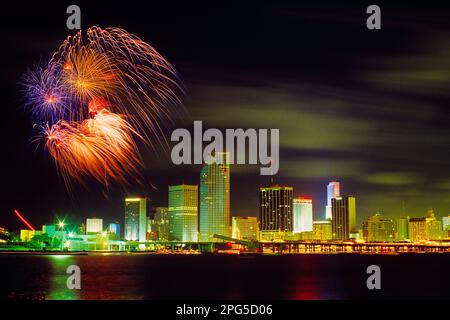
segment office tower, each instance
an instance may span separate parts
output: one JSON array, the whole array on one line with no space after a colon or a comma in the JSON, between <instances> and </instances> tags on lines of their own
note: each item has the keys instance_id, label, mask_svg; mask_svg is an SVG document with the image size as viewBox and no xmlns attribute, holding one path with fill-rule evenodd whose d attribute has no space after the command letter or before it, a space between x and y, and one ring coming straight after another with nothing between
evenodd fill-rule
<instances>
[{"instance_id":1,"label":"office tower","mask_svg":"<svg viewBox=\"0 0 450 320\"><path fill-rule=\"evenodd\" d=\"M427 238L430 240L438 240L442 238L442 221L437 220L434 213L432 209L431 209L427 211L426 222L426 226Z\"/></svg>"},{"instance_id":2,"label":"office tower","mask_svg":"<svg viewBox=\"0 0 450 320\"><path fill-rule=\"evenodd\" d=\"M120 224L118 223L110 223L109 226L109 232L115 236L115 240L119 240L120 238Z\"/></svg>"},{"instance_id":3,"label":"office tower","mask_svg":"<svg viewBox=\"0 0 450 320\"><path fill-rule=\"evenodd\" d=\"M214 234L230 236L230 176L229 153L225 152L218 152L208 158L208 163L203 166L200 176L200 237L202 242L216 242L220 240L214 239Z\"/></svg>"},{"instance_id":4,"label":"office tower","mask_svg":"<svg viewBox=\"0 0 450 320\"><path fill-rule=\"evenodd\" d=\"M332 219L332 199L340 196L340 183L336 181L331 181L327 186L327 199L326 210L325 219Z\"/></svg>"},{"instance_id":5,"label":"office tower","mask_svg":"<svg viewBox=\"0 0 450 320\"><path fill-rule=\"evenodd\" d=\"M325 220L323 221L313 221L313 240L319 240L324 241L333 239L332 238L332 225L330 220Z\"/></svg>"},{"instance_id":6,"label":"office tower","mask_svg":"<svg viewBox=\"0 0 450 320\"><path fill-rule=\"evenodd\" d=\"M232 237L236 239L245 239L258 240L258 222L257 217L251 216L239 217L235 216L237 217L232 217Z\"/></svg>"},{"instance_id":7,"label":"office tower","mask_svg":"<svg viewBox=\"0 0 450 320\"><path fill-rule=\"evenodd\" d=\"M125 221L124 234L125 240L130 241L146 242L147 216L147 198L125 198Z\"/></svg>"},{"instance_id":8,"label":"office tower","mask_svg":"<svg viewBox=\"0 0 450 320\"><path fill-rule=\"evenodd\" d=\"M186 242L198 242L197 232L198 233L198 185L184 185L169 186L169 193L168 200L169 204L168 208L170 225L170 234L172 238L171 240L176 240Z\"/></svg>"},{"instance_id":9,"label":"office tower","mask_svg":"<svg viewBox=\"0 0 450 320\"><path fill-rule=\"evenodd\" d=\"M442 236L442 225L441 221L436 220L434 213L432 209L427 212L427 216L419 218L411 218L409 221L409 232L411 241L416 242L430 240L439 240Z\"/></svg>"},{"instance_id":10,"label":"office tower","mask_svg":"<svg viewBox=\"0 0 450 320\"><path fill-rule=\"evenodd\" d=\"M170 224L168 208L166 207L156 207L154 210L154 222L159 241L169 241Z\"/></svg>"},{"instance_id":11,"label":"office tower","mask_svg":"<svg viewBox=\"0 0 450 320\"><path fill-rule=\"evenodd\" d=\"M407 216L403 217L402 217L396 220L396 237L395 237L397 241L401 241L409 239L409 217Z\"/></svg>"},{"instance_id":12,"label":"office tower","mask_svg":"<svg viewBox=\"0 0 450 320\"><path fill-rule=\"evenodd\" d=\"M409 223L409 229L410 241L415 242L427 240L426 225L426 219L427 218L424 217L420 218L410 218Z\"/></svg>"},{"instance_id":13,"label":"office tower","mask_svg":"<svg viewBox=\"0 0 450 320\"><path fill-rule=\"evenodd\" d=\"M450 215L446 217L444 217L442 218L443 230L443 231L447 231L450 230Z\"/></svg>"},{"instance_id":14,"label":"office tower","mask_svg":"<svg viewBox=\"0 0 450 320\"><path fill-rule=\"evenodd\" d=\"M103 219L92 218L88 218L87 220L86 218L86 234L101 233L103 230Z\"/></svg>"},{"instance_id":15,"label":"office tower","mask_svg":"<svg viewBox=\"0 0 450 320\"><path fill-rule=\"evenodd\" d=\"M368 242L392 242L394 239L394 225L392 220L384 218L382 214L376 213L376 214L369 216L364 226L368 229L364 232L364 240Z\"/></svg>"},{"instance_id":16,"label":"office tower","mask_svg":"<svg viewBox=\"0 0 450 320\"><path fill-rule=\"evenodd\" d=\"M332 225L333 239L338 240L346 240L350 239L350 233L356 226L356 200L354 196L347 196L345 195L332 199Z\"/></svg>"},{"instance_id":17,"label":"office tower","mask_svg":"<svg viewBox=\"0 0 450 320\"><path fill-rule=\"evenodd\" d=\"M271 187L266 187L260 188L260 225L261 239L266 240L285 239L293 230L293 214L292 210L293 194L293 188L285 186L273 186Z\"/></svg>"},{"instance_id":18,"label":"office tower","mask_svg":"<svg viewBox=\"0 0 450 320\"><path fill-rule=\"evenodd\" d=\"M293 233L297 233L313 231L313 216L312 199L305 197L293 198Z\"/></svg>"}]
</instances>

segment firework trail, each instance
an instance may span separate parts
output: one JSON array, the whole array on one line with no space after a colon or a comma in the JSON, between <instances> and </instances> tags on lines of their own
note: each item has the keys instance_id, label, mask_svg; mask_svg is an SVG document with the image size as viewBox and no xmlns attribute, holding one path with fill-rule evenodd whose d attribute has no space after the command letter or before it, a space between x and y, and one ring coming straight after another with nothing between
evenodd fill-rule
<instances>
[{"instance_id":1,"label":"firework trail","mask_svg":"<svg viewBox=\"0 0 450 320\"><path fill-rule=\"evenodd\" d=\"M165 124L172 121L181 107L180 97L183 92L182 84L173 66L166 60L151 46L123 29L115 28L102 29L94 26L88 29L85 33L79 32L75 35L68 37L46 63L42 63L24 75L22 83L26 107L34 118L40 131L35 140L40 141L44 140L46 148L55 161L58 170L67 185L72 179L82 184L88 175L107 186L111 181L126 183L128 177L138 175L140 169L143 165L137 147L137 140L141 140L151 146L153 140L163 144L167 143L163 134Z\"/></svg>"}]
</instances>

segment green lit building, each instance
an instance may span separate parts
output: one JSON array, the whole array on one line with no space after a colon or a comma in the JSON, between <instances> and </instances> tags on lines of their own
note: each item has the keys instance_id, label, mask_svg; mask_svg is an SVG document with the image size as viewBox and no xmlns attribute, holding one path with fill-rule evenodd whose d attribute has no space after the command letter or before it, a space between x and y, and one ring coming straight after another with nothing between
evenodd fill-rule
<instances>
[{"instance_id":1,"label":"green lit building","mask_svg":"<svg viewBox=\"0 0 450 320\"><path fill-rule=\"evenodd\" d=\"M125 198L125 223L124 234L125 240L130 241L146 242L147 224L147 198Z\"/></svg>"},{"instance_id":2,"label":"green lit building","mask_svg":"<svg viewBox=\"0 0 450 320\"><path fill-rule=\"evenodd\" d=\"M409 216L405 216L396 220L396 237L395 237L397 241L402 241L410 239L409 234Z\"/></svg>"},{"instance_id":3,"label":"green lit building","mask_svg":"<svg viewBox=\"0 0 450 320\"><path fill-rule=\"evenodd\" d=\"M169 240L176 240L186 242L198 242L198 185L184 185L169 186L169 193L168 200L169 204L168 211L170 228L169 229Z\"/></svg>"},{"instance_id":4,"label":"green lit building","mask_svg":"<svg viewBox=\"0 0 450 320\"><path fill-rule=\"evenodd\" d=\"M230 177L229 154L225 152L217 152L215 155L211 155L207 164L203 166L200 176L200 241L209 242L219 241L214 238L214 234L229 236L230 232Z\"/></svg>"},{"instance_id":5,"label":"green lit building","mask_svg":"<svg viewBox=\"0 0 450 320\"><path fill-rule=\"evenodd\" d=\"M155 208L154 209L154 217L153 221L155 230L157 233L157 239L160 241L169 241L170 224L168 208L166 207L157 207Z\"/></svg>"},{"instance_id":6,"label":"green lit building","mask_svg":"<svg viewBox=\"0 0 450 320\"><path fill-rule=\"evenodd\" d=\"M381 213L376 213L376 214L369 216L367 220L363 225L363 236L365 241L370 242L392 242L394 239L395 230L393 221L390 219L386 219Z\"/></svg>"}]
</instances>

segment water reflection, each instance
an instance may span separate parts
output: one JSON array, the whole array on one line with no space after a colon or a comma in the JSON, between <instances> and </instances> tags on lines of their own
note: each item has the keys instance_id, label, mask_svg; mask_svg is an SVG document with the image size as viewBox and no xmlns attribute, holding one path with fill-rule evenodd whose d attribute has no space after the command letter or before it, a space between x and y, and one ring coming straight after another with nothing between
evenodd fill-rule
<instances>
[{"instance_id":1,"label":"water reflection","mask_svg":"<svg viewBox=\"0 0 450 320\"><path fill-rule=\"evenodd\" d=\"M79 290L76 289L72 290L67 287L67 280L71 275L66 273L67 269L70 265L77 265L76 260L74 256L68 255L49 255L48 258L50 262L51 266L51 273L49 276L49 290L48 294L46 298L50 300L75 300L79 299Z\"/></svg>"}]
</instances>

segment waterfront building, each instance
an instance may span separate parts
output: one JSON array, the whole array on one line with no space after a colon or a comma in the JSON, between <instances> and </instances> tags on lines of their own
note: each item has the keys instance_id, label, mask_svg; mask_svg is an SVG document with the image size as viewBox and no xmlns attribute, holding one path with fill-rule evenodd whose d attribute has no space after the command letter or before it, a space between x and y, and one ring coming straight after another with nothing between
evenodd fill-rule
<instances>
[{"instance_id":1,"label":"waterfront building","mask_svg":"<svg viewBox=\"0 0 450 320\"><path fill-rule=\"evenodd\" d=\"M210 155L208 161L203 167L200 174L200 237L202 242L217 242L221 240L214 238L214 234L230 236L230 177L229 152L217 152L213 155Z\"/></svg>"},{"instance_id":2,"label":"waterfront building","mask_svg":"<svg viewBox=\"0 0 450 320\"><path fill-rule=\"evenodd\" d=\"M21 230L20 231L20 241L27 242L31 241L35 235L36 236L41 235L41 231L39 230L35 230L23 229Z\"/></svg>"},{"instance_id":3,"label":"waterfront building","mask_svg":"<svg viewBox=\"0 0 450 320\"><path fill-rule=\"evenodd\" d=\"M392 242L394 239L394 224L392 220L384 218L384 216L378 213L369 216L364 226L363 236L365 241L370 242Z\"/></svg>"},{"instance_id":4,"label":"waterfront building","mask_svg":"<svg viewBox=\"0 0 450 320\"><path fill-rule=\"evenodd\" d=\"M198 185L184 185L169 186L169 193L168 200L169 204L168 209L170 225L170 240L176 240L186 242L198 242Z\"/></svg>"},{"instance_id":5,"label":"waterfront building","mask_svg":"<svg viewBox=\"0 0 450 320\"><path fill-rule=\"evenodd\" d=\"M130 241L146 242L147 220L147 198L141 198L137 197L135 198L125 198L125 219L124 236L125 240Z\"/></svg>"},{"instance_id":6,"label":"waterfront building","mask_svg":"<svg viewBox=\"0 0 450 320\"><path fill-rule=\"evenodd\" d=\"M450 229L450 215L446 216L448 217L443 217L442 219L443 231L449 231Z\"/></svg>"},{"instance_id":7,"label":"waterfront building","mask_svg":"<svg viewBox=\"0 0 450 320\"><path fill-rule=\"evenodd\" d=\"M349 195L345 195L332 199L332 227L333 239L338 240L346 240L350 239L350 232L355 229L356 225L356 200L354 196Z\"/></svg>"},{"instance_id":8,"label":"waterfront building","mask_svg":"<svg viewBox=\"0 0 450 320\"><path fill-rule=\"evenodd\" d=\"M120 234L121 236L120 229L120 224L116 222L114 223L110 223L109 226L109 233L113 234L115 239L116 240L120 240Z\"/></svg>"},{"instance_id":9,"label":"waterfront building","mask_svg":"<svg viewBox=\"0 0 450 320\"><path fill-rule=\"evenodd\" d=\"M261 240L281 240L286 238L293 230L293 213L292 209L293 197L293 187L283 186L274 186L270 187L266 187L260 188L260 224Z\"/></svg>"},{"instance_id":10,"label":"waterfront building","mask_svg":"<svg viewBox=\"0 0 450 320\"><path fill-rule=\"evenodd\" d=\"M42 228L42 232L43 234L47 234L49 237L53 237L56 231L56 226L54 225L43 225Z\"/></svg>"},{"instance_id":11,"label":"waterfront building","mask_svg":"<svg viewBox=\"0 0 450 320\"><path fill-rule=\"evenodd\" d=\"M436 219L435 215L432 209L431 209L427 211L426 222L426 227L427 235L428 239L433 240L438 240L442 238L442 221Z\"/></svg>"},{"instance_id":12,"label":"waterfront building","mask_svg":"<svg viewBox=\"0 0 450 320\"><path fill-rule=\"evenodd\" d=\"M332 238L332 225L331 220L323 220L321 221L313 221L313 240L318 240L322 241L331 240Z\"/></svg>"},{"instance_id":13,"label":"waterfront building","mask_svg":"<svg viewBox=\"0 0 450 320\"><path fill-rule=\"evenodd\" d=\"M258 222L257 217L252 216L248 216L242 217L234 216L236 217L232 217L232 237L236 239L245 239L258 240Z\"/></svg>"},{"instance_id":14,"label":"waterfront building","mask_svg":"<svg viewBox=\"0 0 450 320\"><path fill-rule=\"evenodd\" d=\"M158 236L158 240L161 241L168 241L170 237L169 235L170 233L170 223L169 216L168 207L158 207L154 208L154 217L153 222Z\"/></svg>"},{"instance_id":15,"label":"waterfront building","mask_svg":"<svg viewBox=\"0 0 450 320\"><path fill-rule=\"evenodd\" d=\"M437 220L432 209L427 212L427 216L419 218L411 218L409 221L409 232L411 239L411 241L416 242L430 240L438 240L442 238L442 222Z\"/></svg>"},{"instance_id":16,"label":"waterfront building","mask_svg":"<svg viewBox=\"0 0 450 320\"><path fill-rule=\"evenodd\" d=\"M325 219L332 219L332 199L340 196L340 183L336 181L331 181L327 186L327 199L326 208Z\"/></svg>"},{"instance_id":17,"label":"waterfront building","mask_svg":"<svg viewBox=\"0 0 450 320\"><path fill-rule=\"evenodd\" d=\"M313 214L312 199L305 197L300 197L298 198L294 198L292 206L293 208L293 233L297 233L308 232L313 231Z\"/></svg>"},{"instance_id":18,"label":"waterfront building","mask_svg":"<svg viewBox=\"0 0 450 320\"><path fill-rule=\"evenodd\" d=\"M395 237L396 241L401 241L408 240L410 239L409 232L409 216L405 216L396 220L396 223L395 227L396 229L395 233Z\"/></svg>"},{"instance_id":19,"label":"waterfront building","mask_svg":"<svg viewBox=\"0 0 450 320\"><path fill-rule=\"evenodd\" d=\"M409 223L409 229L410 241L415 242L427 240L426 224L426 220L425 216L420 218L410 218Z\"/></svg>"},{"instance_id":20,"label":"waterfront building","mask_svg":"<svg viewBox=\"0 0 450 320\"><path fill-rule=\"evenodd\" d=\"M87 220L86 218L86 234L88 234L101 233L103 230L103 219L92 218L88 218Z\"/></svg>"}]
</instances>

